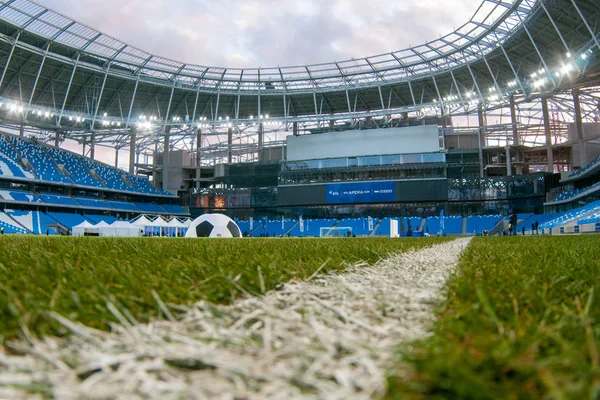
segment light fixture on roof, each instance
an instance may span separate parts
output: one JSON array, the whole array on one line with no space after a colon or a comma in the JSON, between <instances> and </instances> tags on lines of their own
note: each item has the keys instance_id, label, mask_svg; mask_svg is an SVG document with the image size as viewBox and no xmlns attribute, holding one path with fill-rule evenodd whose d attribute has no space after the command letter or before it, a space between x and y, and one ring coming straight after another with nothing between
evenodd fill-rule
<instances>
[{"instance_id":1,"label":"light fixture on roof","mask_svg":"<svg viewBox=\"0 0 600 400\"><path fill-rule=\"evenodd\" d=\"M584 52L581 56L582 59L585 60L588 58L587 54L585 53Z\"/></svg>"},{"instance_id":2,"label":"light fixture on roof","mask_svg":"<svg viewBox=\"0 0 600 400\"><path fill-rule=\"evenodd\" d=\"M571 58L572 56L571 52L567 52L566 55L567 58Z\"/></svg>"},{"instance_id":3,"label":"light fixture on roof","mask_svg":"<svg viewBox=\"0 0 600 400\"><path fill-rule=\"evenodd\" d=\"M105 117L109 116L108 115L108 113L106 112L102 115Z\"/></svg>"}]
</instances>

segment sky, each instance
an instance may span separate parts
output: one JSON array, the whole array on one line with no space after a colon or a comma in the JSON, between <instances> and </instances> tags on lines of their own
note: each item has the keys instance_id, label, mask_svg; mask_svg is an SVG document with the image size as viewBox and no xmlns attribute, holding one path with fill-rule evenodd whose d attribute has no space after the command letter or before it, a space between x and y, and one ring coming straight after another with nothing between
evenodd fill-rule
<instances>
[{"instance_id":1,"label":"sky","mask_svg":"<svg viewBox=\"0 0 600 400\"><path fill-rule=\"evenodd\" d=\"M266 67L337 61L384 53L420 44L448 33L468 21L480 3L480 0L126 0L39 0L42 4L108 34L146 51L187 63L231 67Z\"/></svg>"},{"instance_id":2,"label":"sky","mask_svg":"<svg viewBox=\"0 0 600 400\"><path fill-rule=\"evenodd\" d=\"M38 0L41 4L147 52L186 63L226 67L262 67L289 66L338 61L380 54L422 44L451 32L468 21L480 4L480 0L126 0ZM98 148L96 154L99 160L114 165L114 150ZM120 151L119 167L128 168L128 151ZM71 144L64 146L78 152L76 146Z\"/></svg>"}]
</instances>

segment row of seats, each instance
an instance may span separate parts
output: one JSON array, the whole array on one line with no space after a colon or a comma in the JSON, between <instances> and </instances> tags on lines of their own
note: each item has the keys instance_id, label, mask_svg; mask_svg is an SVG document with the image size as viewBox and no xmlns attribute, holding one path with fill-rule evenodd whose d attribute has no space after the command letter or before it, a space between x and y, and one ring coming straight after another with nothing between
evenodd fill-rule
<instances>
[{"instance_id":1,"label":"row of seats","mask_svg":"<svg viewBox=\"0 0 600 400\"><path fill-rule=\"evenodd\" d=\"M134 203L119 201L106 201L102 199L81 197L73 197L62 195L46 193L42 193L38 196L30 192L14 190L0 190L0 198L5 200L32 203L44 203L62 206L80 207L104 209L112 210L112 209L142 213L159 213L184 214L185 212L181 206L177 205L161 205L150 203Z\"/></svg>"},{"instance_id":2,"label":"row of seats","mask_svg":"<svg viewBox=\"0 0 600 400\"><path fill-rule=\"evenodd\" d=\"M154 188L146 178L134 176L118 169L64 150L35 143L16 136L8 135L0 135L0 176L13 178L36 179L64 184L73 184L96 188L106 188L125 192L172 196L171 194L161 189ZM20 160L25 158L33 168L33 172L25 169Z\"/></svg>"},{"instance_id":3,"label":"row of seats","mask_svg":"<svg viewBox=\"0 0 600 400\"><path fill-rule=\"evenodd\" d=\"M586 192L590 192L591 193L597 190L600 190L600 183L596 183L596 184L589 187L584 188L565 191L559 194L553 201L555 202L562 201L577 197L578 196Z\"/></svg>"},{"instance_id":4,"label":"row of seats","mask_svg":"<svg viewBox=\"0 0 600 400\"><path fill-rule=\"evenodd\" d=\"M467 217L466 233L470 234L481 235L485 231L489 232L494 229L503 218L502 215L487 215L485 216L471 216Z\"/></svg>"},{"instance_id":5,"label":"row of seats","mask_svg":"<svg viewBox=\"0 0 600 400\"><path fill-rule=\"evenodd\" d=\"M555 218L551 219L540 224L540 229L552 229L561 225L565 224L582 219L590 214L594 214L600 212L600 201L596 201L579 208L558 214Z\"/></svg>"},{"instance_id":6,"label":"row of seats","mask_svg":"<svg viewBox=\"0 0 600 400\"><path fill-rule=\"evenodd\" d=\"M584 175L586 173L600 164L600 154L597 158L587 165L574 172L569 175L569 178L571 178Z\"/></svg>"}]
</instances>

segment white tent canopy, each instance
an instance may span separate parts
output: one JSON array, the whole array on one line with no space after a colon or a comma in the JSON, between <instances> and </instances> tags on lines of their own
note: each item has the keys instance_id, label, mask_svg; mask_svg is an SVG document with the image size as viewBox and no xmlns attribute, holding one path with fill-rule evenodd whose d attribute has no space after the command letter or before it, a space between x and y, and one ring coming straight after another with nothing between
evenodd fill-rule
<instances>
[{"instance_id":1,"label":"white tent canopy","mask_svg":"<svg viewBox=\"0 0 600 400\"><path fill-rule=\"evenodd\" d=\"M98 234L98 229L94 225L90 223L87 220L72 228L72 235L75 236L84 236L87 234Z\"/></svg>"}]
</instances>

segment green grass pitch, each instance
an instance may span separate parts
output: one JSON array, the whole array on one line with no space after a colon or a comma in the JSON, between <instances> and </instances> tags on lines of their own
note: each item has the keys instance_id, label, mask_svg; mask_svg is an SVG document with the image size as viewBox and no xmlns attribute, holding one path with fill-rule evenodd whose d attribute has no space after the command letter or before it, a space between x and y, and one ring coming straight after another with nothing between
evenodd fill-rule
<instances>
[{"instance_id":1,"label":"green grass pitch","mask_svg":"<svg viewBox=\"0 0 600 400\"><path fill-rule=\"evenodd\" d=\"M47 311L52 310L68 318L99 329L108 329L115 316L106 308L108 300L125 313L129 313L137 320L143 322L159 316L158 305L151 292L156 292L165 304L186 305L202 300L217 303L228 303L246 292L252 294L261 294L295 278L304 280L324 265L322 272L343 270L345 265L362 261L372 264L390 254L432 245L440 240L348 239L248 239L238 240L216 239L139 239L16 237L0 236L0 337L9 338L19 335L22 324L38 335L50 334L61 335L68 332L47 317Z\"/></svg>"},{"instance_id":2,"label":"green grass pitch","mask_svg":"<svg viewBox=\"0 0 600 400\"><path fill-rule=\"evenodd\" d=\"M600 374L598 350L600 346L600 236L572 236L571 237L479 238L472 242L463 257L456 275L448 284L447 292L448 300L439 308L433 336L419 343L410 351L402 350L405 361L389 382L389 398L522 399L600 399Z\"/></svg>"}]
</instances>

